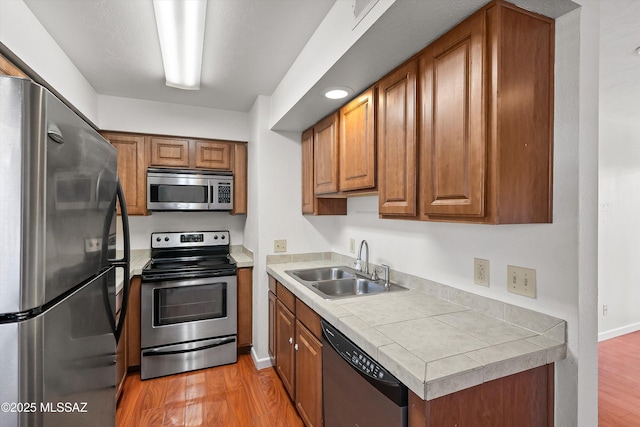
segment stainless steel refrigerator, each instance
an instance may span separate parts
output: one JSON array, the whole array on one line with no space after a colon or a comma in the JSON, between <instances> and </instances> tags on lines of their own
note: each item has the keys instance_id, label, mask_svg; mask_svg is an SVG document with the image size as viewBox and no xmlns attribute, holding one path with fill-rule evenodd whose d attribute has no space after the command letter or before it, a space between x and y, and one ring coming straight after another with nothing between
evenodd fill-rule
<instances>
[{"instance_id":1,"label":"stainless steel refrigerator","mask_svg":"<svg viewBox=\"0 0 640 427\"><path fill-rule=\"evenodd\" d=\"M115 423L116 346L123 323L128 294L129 250L126 208L121 197L120 203L123 216L125 257L116 261L116 201L122 195L117 178L117 151L82 119L44 88L25 79L0 75L0 427L78 426L113 427ZM115 318L115 268L124 268L125 301L117 326Z\"/></svg>"}]
</instances>

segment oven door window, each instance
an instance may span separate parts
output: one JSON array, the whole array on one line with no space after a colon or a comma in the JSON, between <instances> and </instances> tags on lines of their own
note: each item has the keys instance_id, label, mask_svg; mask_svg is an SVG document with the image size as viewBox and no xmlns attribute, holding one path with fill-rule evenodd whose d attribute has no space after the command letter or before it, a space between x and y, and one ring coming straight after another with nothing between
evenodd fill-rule
<instances>
[{"instance_id":1,"label":"oven door window","mask_svg":"<svg viewBox=\"0 0 640 427\"><path fill-rule=\"evenodd\" d=\"M153 327L182 323L223 318L227 317L227 284L222 282L201 285L160 288L154 289L154 306Z\"/></svg>"}]
</instances>

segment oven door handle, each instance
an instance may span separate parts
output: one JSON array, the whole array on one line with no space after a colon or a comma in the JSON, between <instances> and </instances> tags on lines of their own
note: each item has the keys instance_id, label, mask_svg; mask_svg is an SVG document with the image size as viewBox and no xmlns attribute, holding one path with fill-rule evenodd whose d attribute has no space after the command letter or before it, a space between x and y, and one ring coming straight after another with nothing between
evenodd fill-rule
<instances>
[{"instance_id":1,"label":"oven door handle","mask_svg":"<svg viewBox=\"0 0 640 427\"><path fill-rule=\"evenodd\" d=\"M228 337L219 340L212 344L207 345L200 347L192 348L177 350L163 350L157 349L147 350L143 351L143 356L162 356L180 354L198 351L204 350L235 342L236 338L234 337Z\"/></svg>"}]
</instances>

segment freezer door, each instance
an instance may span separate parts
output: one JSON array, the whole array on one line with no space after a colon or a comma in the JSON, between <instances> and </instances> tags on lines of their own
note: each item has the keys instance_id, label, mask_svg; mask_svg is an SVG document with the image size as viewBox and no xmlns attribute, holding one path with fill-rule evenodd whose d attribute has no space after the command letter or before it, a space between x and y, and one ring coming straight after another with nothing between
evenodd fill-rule
<instances>
[{"instance_id":1,"label":"freezer door","mask_svg":"<svg viewBox=\"0 0 640 427\"><path fill-rule=\"evenodd\" d=\"M115 200L117 176L117 151L83 120L44 88L25 80L0 76L0 134L7 161L0 170L0 198L3 202L0 208L0 231L3 236L3 244L0 248L0 257L7 268L0 269L0 314L23 312L39 307L52 300L92 277L108 265L108 258L115 258Z\"/></svg>"},{"instance_id":2,"label":"freezer door","mask_svg":"<svg viewBox=\"0 0 640 427\"><path fill-rule=\"evenodd\" d=\"M113 333L114 271L110 269L40 315L21 322L0 324L0 344L4 350L0 354L3 367L0 371L0 400L16 407L14 411L0 411L0 426L33 427L85 427L113 427L115 423L116 344Z\"/></svg>"}]
</instances>

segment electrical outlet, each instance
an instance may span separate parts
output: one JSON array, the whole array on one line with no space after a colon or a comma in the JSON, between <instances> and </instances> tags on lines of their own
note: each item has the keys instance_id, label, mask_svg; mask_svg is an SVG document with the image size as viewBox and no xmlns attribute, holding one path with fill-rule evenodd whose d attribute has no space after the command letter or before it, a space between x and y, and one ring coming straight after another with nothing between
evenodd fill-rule
<instances>
[{"instance_id":1,"label":"electrical outlet","mask_svg":"<svg viewBox=\"0 0 640 427\"><path fill-rule=\"evenodd\" d=\"M507 287L509 292L532 298L536 298L536 270L528 268L507 265Z\"/></svg>"},{"instance_id":2,"label":"electrical outlet","mask_svg":"<svg viewBox=\"0 0 640 427\"><path fill-rule=\"evenodd\" d=\"M605 316L608 314L608 305L606 304L605 303L602 307L602 315Z\"/></svg>"},{"instance_id":3,"label":"electrical outlet","mask_svg":"<svg viewBox=\"0 0 640 427\"><path fill-rule=\"evenodd\" d=\"M355 253L355 240L354 238L350 238L350 242L349 247L350 253Z\"/></svg>"},{"instance_id":4,"label":"electrical outlet","mask_svg":"<svg viewBox=\"0 0 640 427\"><path fill-rule=\"evenodd\" d=\"M474 283L479 285L488 287L490 283L489 280L489 260L474 258Z\"/></svg>"},{"instance_id":5,"label":"electrical outlet","mask_svg":"<svg viewBox=\"0 0 640 427\"><path fill-rule=\"evenodd\" d=\"M286 252L286 243L287 243L285 239L281 239L283 240L274 240L274 252Z\"/></svg>"}]
</instances>

